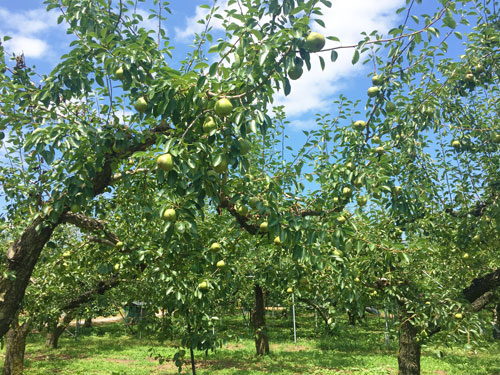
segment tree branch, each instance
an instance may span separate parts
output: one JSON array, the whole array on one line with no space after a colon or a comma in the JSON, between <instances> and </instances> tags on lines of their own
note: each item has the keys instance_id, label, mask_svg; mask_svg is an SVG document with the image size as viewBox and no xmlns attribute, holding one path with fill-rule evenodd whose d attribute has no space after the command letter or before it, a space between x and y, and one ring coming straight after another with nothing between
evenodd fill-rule
<instances>
[{"instance_id":1,"label":"tree branch","mask_svg":"<svg viewBox=\"0 0 500 375\"><path fill-rule=\"evenodd\" d=\"M61 308L62 311L74 309L78 307L87 302L91 301L95 296L104 294L108 290L112 288L117 285L120 281L119 276L115 276L110 279L98 282L95 287L81 294L66 304Z\"/></svg>"},{"instance_id":2,"label":"tree branch","mask_svg":"<svg viewBox=\"0 0 500 375\"><path fill-rule=\"evenodd\" d=\"M491 291L500 286L500 268L495 270L495 271L481 277L473 279L470 285L462 291L466 299L472 304L477 300L483 297L487 293Z\"/></svg>"},{"instance_id":3,"label":"tree branch","mask_svg":"<svg viewBox=\"0 0 500 375\"><path fill-rule=\"evenodd\" d=\"M71 212L67 212L62 215L61 220L63 223L67 223L72 224L86 231L95 232L99 232L104 234L106 240L114 246L119 240L118 236L114 233L108 231L105 225L102 221L89 217L85 216L81 214L76 214Z\"/></svg>"},{"instance_id":4,"label":"tree branch","mask_svg":"<svg viewBox=\"0 0 500 375\"><path fill-rule=\"evenodd\" d=\"M484 294L475 300L471 305L472 311L477 312L481 310L487 306L488 304L496 299L496 296L494 292L490 291L489 291Z\"/></svg>"}]
</instances>

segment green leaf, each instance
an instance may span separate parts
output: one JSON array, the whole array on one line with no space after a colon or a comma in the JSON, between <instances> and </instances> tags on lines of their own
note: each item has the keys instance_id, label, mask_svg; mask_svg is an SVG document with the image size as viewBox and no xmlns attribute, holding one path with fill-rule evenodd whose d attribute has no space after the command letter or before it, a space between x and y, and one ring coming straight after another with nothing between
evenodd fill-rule
<instances>
[{"instance_id":1,"label":"green leaf","mask_svg":"<svg viewBox=\"0 0 500 375\"><path fill-rule=\"evenodd\" d=\"M250 125L249 125L251 132L256 133L257 133L257 124L255 119L253 119L250 121Z\"/></svg>"},{"instance_id":2,"label":"green leaf","mask_svg":"<svg viewBox=\"0 0 500 375\"><path fill-rule=\"evenodd\" d=\"M316 22L324 28L325 28L325 23L320 19L315 19L314 21Z\"/></svg>"},{"instance_id":3,"label":"green leaf","mask_svg":"<svg viewBox=\"0 0 500 375\"><path fill-rule=\"evenodd\" d=\"M214 62L210 67L209 71L209 75L214 76L217 72L218 67L218 63L216 62Z\"/></svg>"},{"instance_id":4,"label":"green leaf","mask_svg":"<svg viewBox=\"0 0 500 375\"><path fill-rule=\"evenodd\" d=\"M203 87L207 79L207 77L202 75L203 76L200 76L197 82L197 88L200 89Z\"/></svg>"},{"instance_id":5,"label":"green leaf","mask_svg":"<svg viewBox=\"0 0 500 375\"><path fill-rule=\"evenodd\" d=\"M337 60L338 56L338 52L336 50L332 50L331 53L331 61L334 62Z\"/></svg>"},{"instance_id":6,"label":"green leaf","mask_svg":"<svg viewBox=\"0 0 500 375\"><path fill-rule=\"evenodd\" d=\"M326 69L325 68L325 63L324 59L320 56L319 57L320 65L322 70Z\"/></svg>"},{"instance_id":7,"label":"green leaf","mask_svg":"<svg viewBox=\"0 0 500 375\"><path fill-rule=\"evenodd\" d=\"M353 65L357 63L360 57L360 54L358 50L356 50L353 57L352 62Z\"/></svg>"},{"instance_id":8,"label":"green leaf","mask_svg":"<svg viewBox=\"0 0 500 375\"><path fill-rule=\"evenodd\" d=\"M443 20L443 25L453 29L456 27L456 22L450 9L447 9L445 12L445 16Z\"/></svg>"},{"instance_id":9,"label":"green leaf","mask_svg":"<svg viewBox=\"0 0 500 375\"><path fill-rule=\"evenodd\" d=\"M262 49L262 51L260 55L259 60L260 65L263 65L268 55L270 50L268 46L266 45L264 45Z\"/></svg>"},{"instance_id":10,"label":"green leaf","mask_svg":"<svg viewBox=\"0 0 500 375\"><path fill-rule=\"evenodd\" d=\"M285 96L289 95L291 91L291 88L290 83L288 79L288 78L285 77L284 82L284 90Z\"/></svg>"}]
</instances>

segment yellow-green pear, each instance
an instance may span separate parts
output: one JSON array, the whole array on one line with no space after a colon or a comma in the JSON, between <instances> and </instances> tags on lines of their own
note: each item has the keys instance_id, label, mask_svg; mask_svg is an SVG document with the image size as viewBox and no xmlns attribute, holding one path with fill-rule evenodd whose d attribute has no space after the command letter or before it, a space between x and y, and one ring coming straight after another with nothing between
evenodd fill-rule
<instances>
[{"instance_id":1,"label":"yellow-green pear","mask_svg":"<svg viewBox=\"0 0 500 375\"><path fill-rule=\"evenodd\" d=\"M134 107L138 112L142 113L146 111L147 107L147 103L144 97L141 97L137 99L134 105Z\"/></svg>"},{"instance_id":2,"label":"yellow-green pear","mask_svg":"<svg viewBox=\"0 0 500 375\"><path fill-rule=\"evenodd\" d=\"M312 32L307 36L306 41L306 48L307 48L309 52L319 52L324 46L326 42L325 37L321 34L316 32Z\"/></svg>"},{"instance_id":3,"label":"yellow-green pear","mask_svg":"<svg viewBox=\"0 0 500 375\"><path fill-rule=\"evenodd\" d=\"M229 115L232 111L233 107L232 104L229 99L225 98L220 98L216 103L214 109L217 115L221 117L225 117Z\"/></svg>"},{"instance_id":4,"label":"yellow-green pear","mask_svg":"<svg viewBox=\"0 0 500 375\"><path fill-rule=\"evenodd\" d=\"M161 155L157 158L157 167L162 170L164 171L168 171L172 170L174 166L173 161L172 155L168 153Z\"/></svg>"}]
</instances>

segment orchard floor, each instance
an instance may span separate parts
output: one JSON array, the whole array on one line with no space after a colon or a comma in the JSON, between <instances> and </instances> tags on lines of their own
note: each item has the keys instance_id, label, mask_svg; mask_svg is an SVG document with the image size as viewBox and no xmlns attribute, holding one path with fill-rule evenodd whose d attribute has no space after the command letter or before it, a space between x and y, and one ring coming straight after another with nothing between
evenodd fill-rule
<instances>
[{"instance_id":1,"label":"orchard floor","mask_svg":"<svg viewBox=\"0 0 500 375\"><path fill-rule=\"evenodd\" d=\"M334 336L322 336L315 327L314 319L311 314L298 316L297 344L293 343L290 319L269 316L271 355L260 358L256 357L250 332L240 317L227 318L218 329L236 333L235 337L215 352L195 352L198 375L258 375L262 374L285 375L306 374L329 375L357 374L384 375L397 374L397 348L395 340L387 347L384 340L384 319L372 317L354 327L341 323ZM151 356L151 349L156 353L168 358L173 357L175 341L159 342L151 338L143 331L140 336L137 327L134 334L125 334L124 326L120 322L80 329L78 341L65 334L60 340L60 349L44 349L42 335L29 335L25 361L25 375L153 375L179 374L176 366L170 361L161 364ZM480 344L457 343L451 348L441 344L431 344L423 349L422 374L449 375L500 375L500 341L483 340ZM186 361L181 374L191 374L190 364Z\"/></svg>"}]
</instances>

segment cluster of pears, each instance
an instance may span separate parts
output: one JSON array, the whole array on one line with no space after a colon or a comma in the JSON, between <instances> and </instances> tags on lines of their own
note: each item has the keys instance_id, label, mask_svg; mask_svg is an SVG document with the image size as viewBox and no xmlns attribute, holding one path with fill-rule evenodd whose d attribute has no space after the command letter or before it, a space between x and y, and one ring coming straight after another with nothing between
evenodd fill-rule
<instances>
[{"instance_id":1,"label":"cluster of pears","mask_svg":"<svg viewBox=\"0 0 500 375\"><path fill-rule=\"evenodd\" d=\"M325 45L326 41L324 36L322 34L315 32L310 32L308 36L306 37L305 42L305 47L309 52L314 53L321 51ZM288 68L288 75L291 80L297 80L302 76L303 72L303 61L297 56L293 61L292 65Z\"/></svg>"},{"instance_id":2,"label":"cluster of pears","mask_svg":"<svg viewBox=\"0 0 500 375\"><path fill-rule=\"evenodd\" d=\"M370 98L374 98L379 96L381 90L380 86L382 86L385 80L383 76L378 74L374 74L372 77L372 82L373 86L372 86L368 89L367 94ZM397 108L396 104L390 101L388 101L387 100L385 109L387 113L393 113Z\"/></svg>"},{"instance_id":3,"label":"cluster of pears","mask_svg":"<svg viewBox=\"0 0 500 375\"><path fill-rule=\"evenodd\" d=\"M166 153L161 155L157 158L156 164L157 162L157 168L165 172L171 171L174 167L173 157L170 153ZM174 208L169 208L164 211L162 216L165 221L171 222L175 222L177 218L177 214Z\"/></svg>"}]
</instances>

